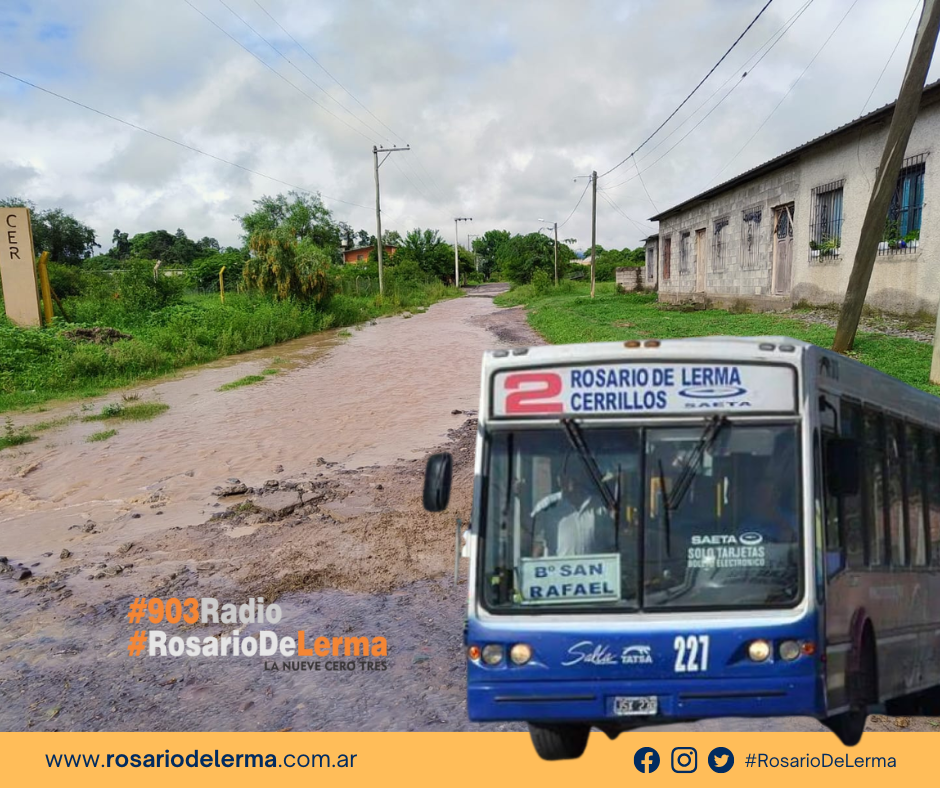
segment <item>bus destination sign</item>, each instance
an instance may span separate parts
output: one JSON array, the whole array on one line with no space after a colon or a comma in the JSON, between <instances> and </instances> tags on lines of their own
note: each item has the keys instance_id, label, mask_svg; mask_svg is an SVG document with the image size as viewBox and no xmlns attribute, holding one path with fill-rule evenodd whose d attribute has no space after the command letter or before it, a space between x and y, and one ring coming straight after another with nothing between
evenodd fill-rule
<instances>
[{"instance_id":1,"label":"bus destination sign","mask_svg":"<svg viewBox=\"0 0 940 788\"><path fill-rule=\"evenodd\" d=\"M606 415L664 415L697 411L746 411L764 413L793 413L796 409L795 368L784 365L701 363L633 363L581 365L551 368L506 370L497 372L494 381L492 408L493 417L513 418Z\"/></svg>"}]
</instances>

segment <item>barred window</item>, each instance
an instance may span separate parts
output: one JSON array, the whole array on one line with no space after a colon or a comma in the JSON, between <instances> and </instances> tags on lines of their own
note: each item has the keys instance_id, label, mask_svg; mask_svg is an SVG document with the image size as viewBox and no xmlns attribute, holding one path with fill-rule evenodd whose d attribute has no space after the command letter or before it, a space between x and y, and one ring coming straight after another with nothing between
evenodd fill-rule
<instances>
[{"instance_id":1,"label":"barred window","mask_svg":"<svg viewBox=\"0 0 940 788\"><path fill-rule=\"evenodd\" d=\"M762 206L756 206L742 211L742 231L741 235L742 247L742 268L747 269L756 269L760 267L760 225L762 217Z\"/></svg>"},{"instance_id":2,"label":"barred window","mask_svg":"<svg viewBox=\"0 0 940 788\"><path fill-rule=\"evenodd\" d=\"M680 239L680 251L679 274L688 274L690 270L691 248L691 235L690 231L681 232Z\"/></svg>"},{"instance_id":3,"label":"barred window","mask_svg":"<svg viewBox=\"0 0 940 788\"><path fill-rule=\"evenodd\" d=\"M670 280L671 272L671 236L665 236L663 243L663 279Z\"/></svg>"},{"instance_id":4,"label":"barred window","mask_svg":"<svg viewBox=\"0 0 940 788\"><path fill-rule=\"evenodd\" d=\"M714 221L713 244L713 271L724 271L728 253L727 249L728 245L728 230L729 220L726 216L725 218Z\"/></svg>"},{"instance_id":5,"label":"barred window","mask_svg":"<svg viewBox=\"0 0 940 788\"><path fill-rule=\"evenodd\" d=\"M843 207L844 179L826 184L812 190L811 201L810 258L825 259L839 258L841 250L841 240L843 216Z\"/></svg>"},{"instance_id":6,"label":"barred window","mask_svg":"<svg viewBox=\"0 0 940 788\"><path fill-rule=\"evenodd\" d=\"M923 206L926 153L904 159L886 220L884 237L879 247L879 254L893 254L906 253L916 250L919 244Z\"/></svg>"}]
</instances>

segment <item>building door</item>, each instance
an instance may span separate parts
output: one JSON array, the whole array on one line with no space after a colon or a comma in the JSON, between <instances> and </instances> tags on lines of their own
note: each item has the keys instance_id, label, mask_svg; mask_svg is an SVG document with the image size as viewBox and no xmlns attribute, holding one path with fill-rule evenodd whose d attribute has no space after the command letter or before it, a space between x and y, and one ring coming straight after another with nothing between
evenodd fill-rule
<instances>
[{"instance_id":1,"label":"building door","mask_svg":"<svg viewBox=\"0 0 940 788\"><path fill-rule=\"evenodd\" d=\"M789 295L791 283L793 233L793 204L774 208L774 218L773 295Z\"/></svg>"},{"instance_id":2,"label":"building door","mask_svg":"<svg viewBox=\"0 0 940 788\"><path fill-rule=\"evenodd\" d=\"M671 237L664 238L663 259L663 279L666 280L670 279L671 259Z\"/></svg>"},{"instance_id":3,"label":"building door","mask_svg":"<svg viewBox=\"0 0 940 788\"><path fill-rule=\"evenodd\" d=\"M696 231L695 246L696 262L697 292L704 293L706 286L706 279L705 275L706 269L706 229L703 228Z\"/></svg>"}]
</instances>

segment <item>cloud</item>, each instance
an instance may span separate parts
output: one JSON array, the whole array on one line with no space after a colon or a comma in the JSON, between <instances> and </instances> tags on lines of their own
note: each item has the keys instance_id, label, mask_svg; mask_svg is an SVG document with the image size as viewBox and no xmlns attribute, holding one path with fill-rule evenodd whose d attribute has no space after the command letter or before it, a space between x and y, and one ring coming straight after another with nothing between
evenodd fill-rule
<instances>
[{"instance_id":1,"label":"cloud","mask_svg":"<svg viewBox=\"0 0 940 788\"><path fill-rule=\"evenodd\" d=\"M540 218L565 221L585 187L575 176L609 169L635 149L685 97L753 17L761 4L752 0L611 0L444 3L434 0L344 0L302 5L281 0L226 0L269 44L259 38L216 0L191 0L217 27L184 3L47 0L44 4L12 5L0 23L6 70L69 97L275 179L321 192L337 218L371 231L374 225L373 145L410 144L412 151L394 154L381 168L383 227L405 231L414 226L431 227L452 238L454 216L474 216L473 232L499 227L516 232L534 232ZM642 171L648 195L637 178L602 194L597 205L598 242L607 247L636 246L655 204L662 209L761 162L857 116L913 9L913 2L858 2L827 46L823 43L849 7L842 3L813 3L757 67L749 58L799 11L805 0L776 0L711 78L667 126L635 156L600 182L602 191ZM130 233L164 227L235 244L240 231L234 215L250 210L253 200L289 187L188 151L0 77L0 136L4 141L0 183L45 207L60 205L94 227L105 244L116 226ZM914 18L867 109L894 99L914 33ZM590 192L560 233L586 247L590 238ZM727 91L735 90L697 129L659 160ZM748 145L744 145L790 89L779 109ZM790 88L813 57L817 59L795 87ZM723 82L727 86L694 112Z\"/></svg>"}]
</instances>

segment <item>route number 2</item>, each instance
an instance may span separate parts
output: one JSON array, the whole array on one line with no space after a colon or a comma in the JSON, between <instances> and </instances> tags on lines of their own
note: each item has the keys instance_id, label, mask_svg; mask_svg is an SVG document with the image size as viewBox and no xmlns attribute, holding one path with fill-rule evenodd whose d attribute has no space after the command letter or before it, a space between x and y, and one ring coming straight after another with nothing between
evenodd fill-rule
<instances>
[{"instance_id":1,"label":"route number 2","mask_svg":"<svg viewBox=\"0 0 940 788\"><path fill-rule=\"evenodd\" d=\"M674 669L676 673L695 672L702 672L708 670L709 635L690 635L688 636L677 636L674 641L674 649L676 653L676 659Z\"/></svg>"}]
</instances>

